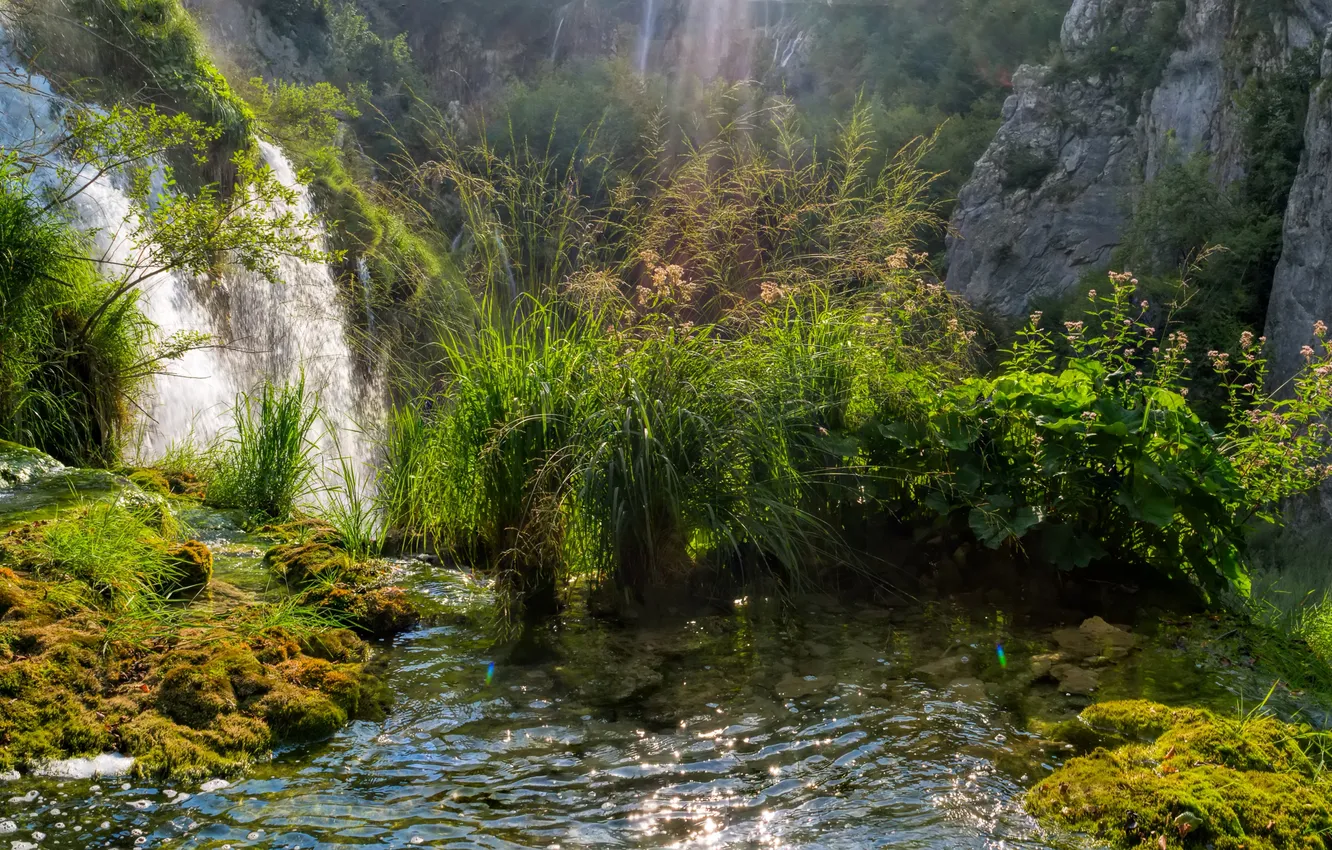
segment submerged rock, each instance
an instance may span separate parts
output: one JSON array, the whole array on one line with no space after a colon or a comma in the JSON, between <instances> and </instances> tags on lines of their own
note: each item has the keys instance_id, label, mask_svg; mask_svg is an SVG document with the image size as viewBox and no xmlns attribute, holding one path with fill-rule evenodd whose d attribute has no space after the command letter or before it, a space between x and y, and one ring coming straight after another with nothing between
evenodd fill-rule
<instances>
[{"instance_id":1,"label":"submerged rock","mask_svg":"<svg viewBox=\"0 0 1332 850\"><path fill-rule=\"evenodd\" d=\"M1223 850L1287 850L1325 847L1320 836L1332 833L1332 780L1301 743L1317 743L1314 730L1265 716L1221 717L1203 709L1175 708L1140 700L1099 703L1084 710L1076 722L1063 726L1059 735L1082 751L1028 792L1027 806L1034 815L1087 833L1120 847L1157 849L1181 844Z\"/></svg>"},{"instance_id":2,"label":"submerged rock","mask_svg":"<svg viewBox=\"0 0 1332 850\"><path fill-rule=\"evenodd\" d=\"M1071 659L1087 659L1097 657L1115 658L1127 655L1137 644L1137 638L1125 629L1110 624L1098 616L1087 619L1076 629L1062 629L1054 632L1053 636L1063 652Z\"/></svg>"}]
</instances>

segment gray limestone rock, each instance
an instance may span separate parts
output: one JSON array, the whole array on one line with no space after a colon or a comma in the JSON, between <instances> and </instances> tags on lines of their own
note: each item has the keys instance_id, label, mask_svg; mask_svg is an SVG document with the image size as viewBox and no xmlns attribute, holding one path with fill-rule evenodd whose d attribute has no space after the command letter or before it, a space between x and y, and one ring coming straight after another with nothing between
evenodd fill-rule
<instances>
[{"instance_id":1,"label":"gray limestone rock","mask_svg":"<svg viewBox=\"0 0 1332 850\"><path fill-rule=\"evenodd\" d=\"M1305 144L1296 178L1291 188L1283 225L1283 250L1275 273L1269 306L1266 331L1272 379L1279 385L1296 373L1305 361L1299 350L1313 341L1312 327L1316 321L1332 322L1332 186L1332 102L1327 96L1332 76L1332 32L1322 54L1321 71L1322 79L1311 94L1305 129Z\"/></svg>"}]
</instances>

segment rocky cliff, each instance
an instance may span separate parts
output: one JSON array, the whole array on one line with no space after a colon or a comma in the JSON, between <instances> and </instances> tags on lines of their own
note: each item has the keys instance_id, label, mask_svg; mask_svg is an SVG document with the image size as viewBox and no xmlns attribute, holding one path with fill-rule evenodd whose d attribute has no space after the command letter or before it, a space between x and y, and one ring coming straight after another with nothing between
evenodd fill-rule
<instances>
[{"instance_id":1,"label":"rocky cliff","mask_svg":"<svg viewBox=\"0 0 1332 850\"><path fill-rule=\"evenodd\" d=\"M1328 97L1332 67L1332 39L1324 43L1320 65L1321 79L1311 95L1304 136L1305 142L1299 169L1290 192L1283 226L1283 251L1275 274L1268 313L1267 328L1275 374L1283 379L1293 373L1303 360L1298 350L1308 342L1311 326L1318 320L1332 322L1332 193L1328 190L1332 176L1332 104Z\"/></svg>"},{"instance_id":2,"label":"rocky cliff","mask_svg":"<svg viewBox=\"0 0 1332 850\"><path fill-rule=\"evenodd\" d=\"M1318 47L1332 16L1332 1L1312 0L1260 4L1228 0L1077 0L1065 18L1058 57L1050 65L1021 68L1004 109L1003 124L959 196L949 243L948 285L995 316L1020 318L1039 300L1067 295L1088 272L1100 272L1115 262L1141 191L1169 164L1205 154L1210 179L1221 188L1244 179L1254 152L1243 127L1243 103L1252 79L1279 72L1300 51ZM1332 112L1316 91L1311 98L1300 167L1289 191L1281 253L1269 311L1269 334L1279 349L1279 371L1291 368L1290 354L1306 343L1313 318L1332 318L1332 281L1322 288L1331 238L1332 202L1323 188L1332 151Z\"/></svg>"}]
</instances>

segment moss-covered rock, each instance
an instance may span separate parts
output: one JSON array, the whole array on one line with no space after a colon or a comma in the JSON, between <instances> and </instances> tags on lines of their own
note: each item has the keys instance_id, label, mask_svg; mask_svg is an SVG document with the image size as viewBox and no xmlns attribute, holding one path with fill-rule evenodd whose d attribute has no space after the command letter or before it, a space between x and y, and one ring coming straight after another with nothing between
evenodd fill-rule
<instances>
[{"instance_id":1,"label":"moss-covered rock","mask_svg":"<svg viewBox=\"0 0 1332 850\"><path fill-rule=\"evenodd\" d=\"M1171 845L1226 850L1327 850L1326 836L1332 835L1332 778L1325 775L1308 753L1315 747L1326 746L1326 739L1306 726L1284 723L1272 717L1224 718L1202 709L1177 708L1136 700L1094 704L1081 714L1079 727L1065 727L1065 737L1087 752L1072 759L1028 792L1027 805L1034 815L1082 831L1121 847L1160 849Z\"/></svg>"},{"instance_id":2,"label":"moss-covered rock","mask_svg":"<svg viewBox=\"0 0 1332 850\"><path fill-rule=\"evenodd\" d=\"M146 492L164 496L172 496L172 490L170 484L165 476L157 470L149 468L141 468L130 471L127 476L129 480Z\"/></svg>"},{"instance_id":3,"label":"moss-covered rock","mask_svg":"<svg viewBox=\"0 0 1332 850\"><path fill-rule=\"evenodd\" d=\"M359 633L376 638L386 638L412 628L419 619L417 610L405 593L398 587L385 585L387 570L382 561L355 561L343 550L323 541L280 545L266 553L265 564L290 587L303 590L302 602L331 612L342 618Z\"/></svg>"},{"instance_id":4,"label":"moss-covered rock","mask_svg":"<svg viewBox=\"0 0 1332 850\"><path fill-rule=\"evenodd\" d=\"M328 696L320 692L289 684L282 684L265 695L258 703L257 709L272 730L283 739L294 741L313 741L329 737L347 722L349 714Z\"/></svg>"},{"instance_id":5,"label":"moss-covered rock","mask_svg":"<svg viewBox=\"0 0 1332 850\"><path fill-rule=\"evenodd\" d=\"M206 729L195 729L184 727L155 711L147 711L120 728L120 736L124 751L135 758L134 773L142 777L171 777L185 781L196 781L213 777L237 775L268 754L273 740L268 726L260 719L234 714L222 715Z\"/></svg>"},{"instance_id":6,"label":"moss-covered rock","mask_svg":"<svg viewBox=\"0 0 1332 850\"><path fill-rule=\"evenodd\" d=\"M0 440L0 490L8 489L28 483L39 478L55 474L63 470L64 466L52 457L42 452L5 440Z\"/></svg>"},{"instance_id":7,"label":"moss-covered rock","mask_svg":"<svg viewBox=\"0 0 1332 850\"><path fill-rule=\"evenodd\" d=\"M278 545L265 554L265 563L274 573L291 587L302 587L316 581L332 582L338 580L352 572L353 564L347 553L323 542Z\"/></svg>"},{"instance_id":8,"label":"moss-covered rock","mask_svg":"<svg viewBox=\"0 0 1332 850\"><path fill-rule=\"evenodd\" d=\"M258 614L241 608L205 625L191 626L171 635L125 640L121 618L101 594L70 591L71 582L55 573L41 578L23 568L0 567L0 770L27 769L47 760L119 751L134 757L137 775L194 779L241 773L281 741L309 741L329 736L353 716L378 713L386 697L382 683L364 670L369 648L351 631L336 629L297 637L282 628L263 627ZM2 539L5 552L27 552L49 525L22 529ZM202 570L211 560L207 547L194 541L169 550Z\"/></svg>"},{"instance_id":9,"label":"moss-covered rock","mask_svg":"<svg viewBox=\"0 0 1332 850\"><path fill-rule=\"evenodd\" d=\"M179 573L175 583L177 588L187 590L197 590L206 588L213 575L213 555L207 545L197 540L191 540L169 547L167 554Z\"/></svg>"}]
</instances>

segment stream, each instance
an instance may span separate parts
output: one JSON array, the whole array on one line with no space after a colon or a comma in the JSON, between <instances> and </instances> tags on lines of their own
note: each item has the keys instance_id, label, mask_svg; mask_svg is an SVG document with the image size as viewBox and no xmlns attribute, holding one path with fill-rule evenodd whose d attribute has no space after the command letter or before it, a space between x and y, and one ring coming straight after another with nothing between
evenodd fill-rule
<instances>
[{"instance_id":1,"label":"stream","mask_svg":"<svg viewBox=\"0 0 1332 850\"><path fill-rule=\"evenodd\" d=\"M1057 764L1061 750L1032 733L1032 718L1068 718L1092 700L1031 679L1031 658L1053 646L1050 630L1017 626L1012 614L936 602L873 607L818 596L777 602L742 598L727 613L681 614L667 623L613 629L592 619L574 619L552 634L542 659L518 664L481 626L455 612L486 604L486 589L455 570L406 560L403 581L429 613L429 624L378 647L378 668L394 692L395 704L382 721L355 721L326 743L287 749L234 783L154 784L116 776L12 778L0 786L0 848L180 847L555 848L669 847L932 848L1066 848L1088 846L1079 838L1039 829L1020 807L1023 791ZM1231 685L1167 642L1147 639L1128 657L1099 665L1097 698L1140 696L1235 710ZM225 515L202 511L184 517L217 553L218 577L246 592L263 593L262 542L240 532Z\"/></svg>"}]
</instances>

